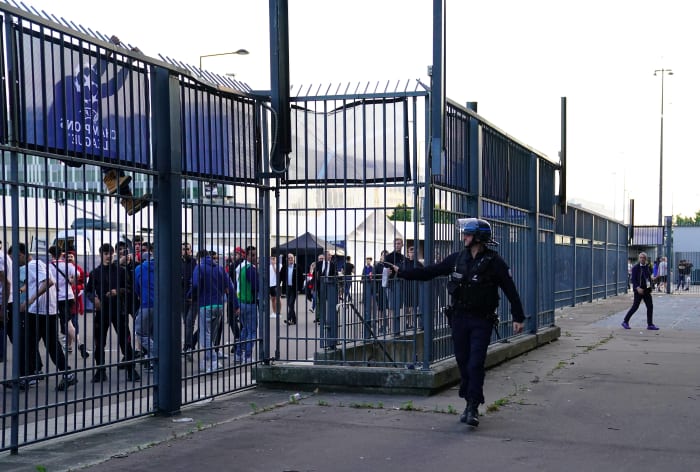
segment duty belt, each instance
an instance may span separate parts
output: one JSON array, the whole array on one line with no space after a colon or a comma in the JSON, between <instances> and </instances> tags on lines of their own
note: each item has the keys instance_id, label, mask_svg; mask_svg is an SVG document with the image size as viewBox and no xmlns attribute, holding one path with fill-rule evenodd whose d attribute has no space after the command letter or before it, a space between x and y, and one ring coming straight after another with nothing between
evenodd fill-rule
<instances>
[{"instance_id":1,"label":"duty belt","mask_svg":"<svg viewBox=\"0 0 700 472\"><path fill-rule=\"evenodd\" d=\"M475 310L474 307L463 303L455 303L454 306L456 316L466 316L488 318L495 315L494 310L489 311L487 308L483 308L483 310Z\"/></svg>"}]
</instances>

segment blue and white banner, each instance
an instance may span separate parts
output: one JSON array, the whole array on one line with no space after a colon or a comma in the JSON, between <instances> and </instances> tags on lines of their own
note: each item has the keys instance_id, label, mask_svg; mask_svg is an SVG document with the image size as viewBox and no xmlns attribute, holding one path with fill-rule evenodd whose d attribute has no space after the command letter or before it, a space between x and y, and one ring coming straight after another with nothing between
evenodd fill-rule
<instances>
[{"instance_id":1,"label":"blue and white banner","mask_svg":"<svg viewBox=\"0 0 700 472\"><path fill-rule=\"evenodd\" d=\"M182 84L182 106L183 132L185 140L183 144L183 170L189 174L209 176L216 179L240 181L255 181L259 158L255 146L257 130L255 124L254 104L252 100L190 85Z\"/></svg>"},{"instance_id":2,"label":"blue and white banner","mask_svg":"<svg viewBox=\"0 0 700 472\"><path fill-rule=\"evenodd\" d=\"M87 157L100 162L113 162L144 167L149 165L148 88L146 72L126 62L127 58L77 47L67 41L61 42L29 30L20 30L19 42L20 104L24 113L21 119L20 140L30 148L68 156ZM68 165L76 165L66 158Z\"/></svg>"}]
</instances>

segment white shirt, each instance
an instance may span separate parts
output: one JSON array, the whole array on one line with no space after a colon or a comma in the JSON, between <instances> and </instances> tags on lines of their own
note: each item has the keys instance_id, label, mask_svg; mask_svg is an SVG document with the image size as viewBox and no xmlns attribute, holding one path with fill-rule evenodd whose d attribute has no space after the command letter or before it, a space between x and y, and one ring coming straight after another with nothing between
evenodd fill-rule
<instances>
[{"instance_id":1,"label":"white shirt","mask_svg":"<svg viewBox=\"0 0 700 472\"><path fill-rule=\"evenodd\" d=\"M49 265L49 271L56 282L57 294L57 298L59 301L72 300L74 299L74 294L70 283L70 279L76 280L77 276L77 272L74 265L64 260L60 260L56 261L52 261Z\"/></svg>"},{"instance_id":2,"label":"white shirt","mask_svg":"<svg viewBox=\"0 0 700 472\"><path fill-rule=\"evenodd\" d=\"M288 270L287 271L287 284L290 288L291 287L294 285L293 282L293 278L294 264L287 266Z\"/></svg>"},{"instance_id":3,"label":"white shirt","mask_svg":"<svg viewBox=\"0 0 700 472\"><path fill-rule=\"evenodd\" d=\"M3 272L5 277L9 282L10 289L7 295L8 297L6 303L13 303L12 276L12 261L10 257L4 253L4 251L0 250L0 272ZM4 290L5 284L0 284L0 304L4 299Z\"/></svg>"},{"instance_id":4,"label":"white shirt","mask_svg":"<svg viewBox=\"0 0 700 472\"><path fill-rule=\"evenodd\" d=\"M276 287L277 285L277 274L281 268L279 264L278 265L277 270L275 270L275 268L273 264L271 262L270 267L270 278L269 287Z\"/></svg>"},{"instance_id":5,"label":"white shirt","mask_svg":"<svg viewBox=\"0 0 700 472\"><path fill-rule=\"evenodd\" d=\"M241 269L250 265L248 261L247 260L243 260L240 264L238 264L235 270L236 292L238 298L240 298L240 286L241 288L240 279Z\"/></svg>"},{"instance_id":6,"label":"white shirt","mask_svg":"<svg viewBox=\"0 0 700 472\"><path fill-rule=\"evenodd\" d=\"M48 271L45 263L38 260L32 260L27 263L27 301L34 299L36 293L42 282L49 280L54 284L50 287L30 305L27 311L30 313L42 315L58 315L57 294L55 285L55 280Z\"/></svg>"}]
</instances>

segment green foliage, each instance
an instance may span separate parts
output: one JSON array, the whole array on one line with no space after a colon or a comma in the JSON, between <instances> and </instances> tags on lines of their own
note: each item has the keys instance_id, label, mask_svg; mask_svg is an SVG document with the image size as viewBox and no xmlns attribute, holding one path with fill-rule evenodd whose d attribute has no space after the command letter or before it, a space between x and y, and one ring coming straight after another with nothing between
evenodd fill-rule
<instances>
[{"instance_id":1,"label":"green foliage","mask_svg":"<svg viewBox=\"0 0 700 472\"><path fill-rule=\"evenodd\" d=\"M500 408L508 404L511 401L507 398L502 398L497 400L492 404L487 406L487 412L494 412L499 411Z\"/></svg>"},{"instance_id":2,"label":"green foliage","mask_svg":"<svg viewBox=\"0 0 700 472\"><path fill-rule=\"evenodd\" d=\"M399 204L394 210L387 218L392 221L414 221L413 216L413 209L408 208L406 204ZM454 222L454 215L446 210L442 209L439 205L434 208L433 215L434 223L441 223L441 224Z\"/></svg>"},{"instance_id":3,"label":"green foliage","mask_svg":"<svg viewBox=\"0 0 700 472\"><path fill-rule=\"evenodd\" d=\"M352 403L348 406L351 408L368 409L381 409L383 408L383 404L381 402L375 406L375 404L373 403L364 402L360 403Z\"/></svg>"},{"instance_id":4,"label":"green foliage","mask_svg":"<svg viewBox=\"0 0 700 472\"><path fill-rule=\"evenodd\" d=\"M399 204L394 210L392 214L388 216L388 219L392 221L413 221L412 217L413 211L406 206L408 205L403 204Z\"/></svg>"},{"instance_id":5,"label":"green foliage","mask_svg":"<svg viewBox=\"0 0 700 472\"><path fill-rule=\"evenodd\" d=\"M444 210L438 206L436 206L433 213L434 219L434 223L445 224L445 223L449 224L454 222L455 218L452 214L445 210Z\"/></svg>"},{"instance_id":6,"label":"green foliage","mask_svg":"<svg viewBox=\"0 0 700 472\"><path fill-rule=\"evenodd\" d=\"M679 214L674 217L674 224L677 226L700 226L700 210L696 212L695 217L686 217Z\"/></svg>"},{"instance_id":7,"label":"green foliage","mask_svg":"<svg viewBox=\"0 0 700 472\"><path fill-rule=\"evenodd\" d=\"M414 411L418 409L414 406L412 401L408 401L400 407L400 410L407 411Z\"/></svg>"}]
</instances>

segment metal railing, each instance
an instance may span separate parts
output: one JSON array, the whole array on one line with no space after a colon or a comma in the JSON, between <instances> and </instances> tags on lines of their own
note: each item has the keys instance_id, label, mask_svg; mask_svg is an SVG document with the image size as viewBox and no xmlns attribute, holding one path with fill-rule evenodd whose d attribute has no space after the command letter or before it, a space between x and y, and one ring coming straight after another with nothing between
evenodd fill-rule
<instances>
[{"instance_id":1,"label":"metal railing","mask_svg":"<svg viewBox=\"0 0 700 472\"><path fill-rule=\"evenodd\" d=\"M554 187L557 165L461 105L447 102L445 156L429 156L430 88L417 81L292 88L292 148L288 172L274 180L268 170L269 151L275 144L276 119L267 105L268 97L255 95L247 85L168 58L151 59L132 46L61 19L1 3L3 71L8 86L0 95L0 139L3 251L10 247L13 304L4 306L7 316L2 335L0 450L16 452L21 446L139 416L177 411L182 405L255 386L254 371L259 363L284 362L428 368L452 355L451 335L443 311L448 301L444 277L427 282L381 281L380 271L361 275L369 257L373 266L387 252L397 251L427 265L461 248L454 219L469 216L488 218L526 306L529 333L553 324L555 307L618 293L626 234L623 226L577 211L563 217L555 212ZM120 294L108 318L93 303L100 271L74 293L84 299L84 310L65 315L80 336L71 340L70 324L47 312L43 332L31 332L20 309L22 278L19 243L26 243L25 254L46 261L49 247L76 252L76 262L88 272L104 263L103 242L115 247L114 270L124 273L107 287ZM311 297L285 295L278 311L269 287L277 257L292 252L303 275L321 254L333 259L341 277L322 278ZM257 305L238 315L231 303L241 271L234 258L238 248L256 254ZM513 336L509 303L503 299L498 311L502 322L491 340ZM63 326L68 346L36 345L36 334L49 338ZM151 258L143 243L154 243L155 276L144 278L144 262ZM572 286L560 286L563 274L578 274ZM296 307L297 323L286 323L289 305ZM62 380L74 375L78 382L56 391ZM571 218L577 222L574 233L559 226ZM59 348L67 357L70 370L59 360Z\"/></svg>"}]
</instances>

